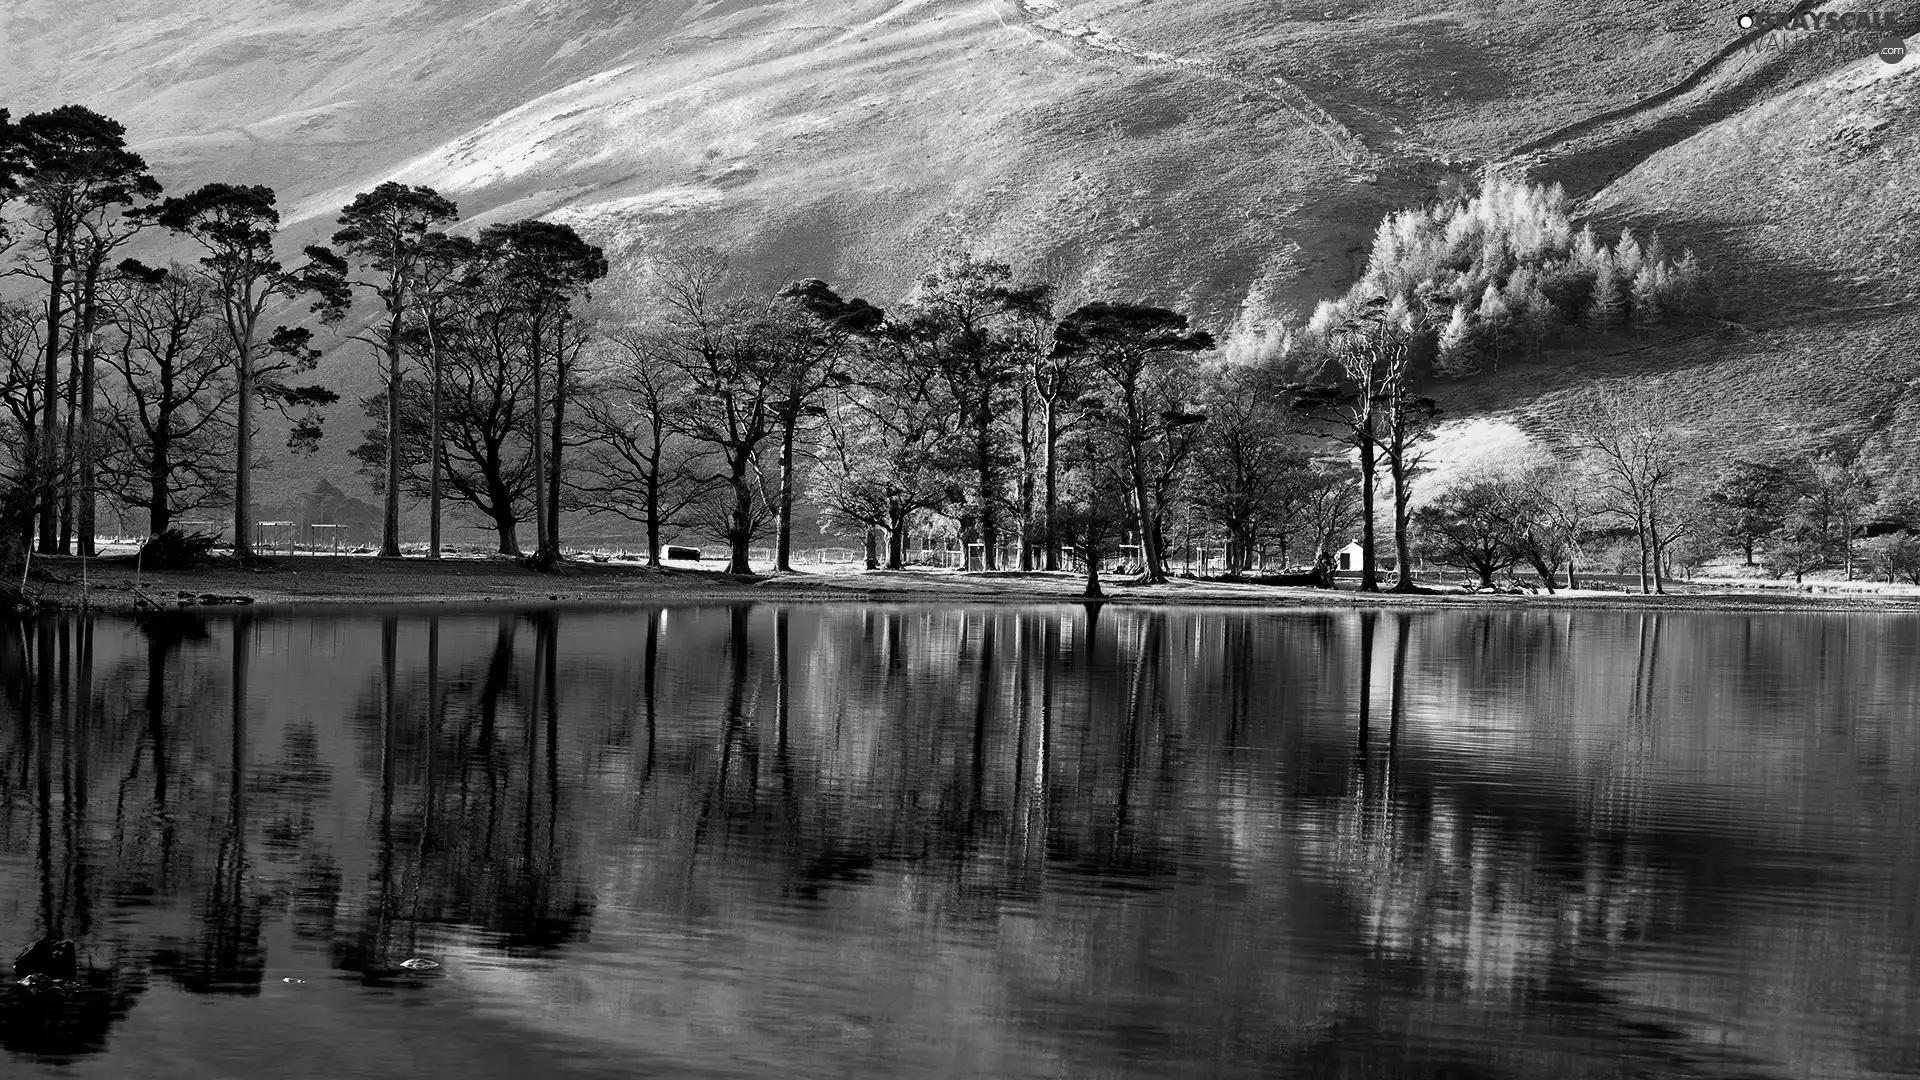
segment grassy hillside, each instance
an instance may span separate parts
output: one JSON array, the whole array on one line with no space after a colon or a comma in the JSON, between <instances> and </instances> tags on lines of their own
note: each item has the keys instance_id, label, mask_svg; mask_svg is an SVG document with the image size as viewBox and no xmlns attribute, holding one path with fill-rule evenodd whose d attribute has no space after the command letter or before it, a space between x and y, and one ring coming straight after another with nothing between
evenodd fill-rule
<instances>
[{"instance_id":1,"label":"grassy hillside","mask_svg":"<svg viewBox=\"0 0 1920 1080\"><path fill-rule=\"evenodd\" d=\"M1480 376L1447 388L1456 411L1539 413L1565 392L1601 378L1653 379L1686 403L1714 444L1783 453L1832 439L1867 439L1869 450L1908 462L1916 452L1914 379L1920 374L1913 343L1920 340L1920 236L1906 226L1920 202L1920 122L1910 103L1920 99L1920 62L1891 66L1867 58L1752 106L1646 158L1590 198L1585 207L1596 220L1645 232L1657 226L1670 245L1695 245L1707 259L1715 275L1720 316L1676 332L1613 342Z\"/></svg>"},{"instance_id":2,"label":"grassy hillside","mask_svg":"<svg viewBox=\"0 0 1920 1080\"><path fill-rule=\"evenodd\" d=\"M1515 4L1287 3L1214 0L1172 6L1045 0L604 3L550 0L515 3L180 3L163 11L118 0L11 4L0 37L0 97L18 111L79 99L124 120L170 187L217 177L274 183L315 230L354 192L393 175L442 188L476 218L541 213L570 220L617 252L645 240L692 237L729 246L773 273L819 274L892 296L938 242L962 242L1049 267L1064 277L1186 299L1217 317L1266 269L1285 304L1304 305L1339 286L1381 212L1427 196L1445 178L1555 129L1630 104L1685 77L1739 34L1717 5L1634 2L1597 14ZM1757 52L1706 82L1791 84L1832 66L1843 43L1824 42L1825 51Z\"/></svg>"}]
</instances>

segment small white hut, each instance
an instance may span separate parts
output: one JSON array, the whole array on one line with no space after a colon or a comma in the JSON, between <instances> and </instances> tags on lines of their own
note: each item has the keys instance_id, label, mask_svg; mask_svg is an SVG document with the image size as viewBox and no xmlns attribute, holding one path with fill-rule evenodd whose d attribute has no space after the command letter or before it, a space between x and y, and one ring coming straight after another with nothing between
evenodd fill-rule
<instances>
[{"instance_id":1,"label":"small white hut","mask_svg":"<svg viewBox=\"0 0 1920 1080\"><path fill-rule=\"evenodd\" d=\"M1359 571L1362 566L1364 549L1358 539L1337 550L1335 554L1337 571Z\"/></svg>"}]
</instances>

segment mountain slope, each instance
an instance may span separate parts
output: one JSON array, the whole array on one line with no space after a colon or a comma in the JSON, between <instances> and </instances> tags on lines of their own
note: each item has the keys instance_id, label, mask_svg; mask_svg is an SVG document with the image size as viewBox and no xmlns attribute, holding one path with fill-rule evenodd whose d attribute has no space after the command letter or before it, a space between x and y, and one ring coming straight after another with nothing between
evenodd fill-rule
<instances>
[{"instance_id":1,"label":"mountain slope","mask_svg":"<svg viewBox=\"0 0 1920 1080\"><path fill-rule=\"evenodd\" d=\"M159 11L122 0L30 0L10 6L0 39L0 97L19 112L77 98L125 121L170 188L221 177L274 184L315 232L347 197L393 175L440 186L471 215L549 213L570 219L616 250L647 239L696 239L736 249L749 264L846 280L862 291L895 296L938 243L962 243L1046 267L1066 279L1190 301L1211 317L1224 316L1263 275L1281 305L1300 308L1342 285L1381 212L1429 196L1438 182L1527 139L1671 84L1736 35L1721 11L1703 3L1632 3L1582 20L1571 34L1563 11L1486 2L1437 11L1410 3L1209 1L1174 6L1040 0L821 0L618 3L581 0L236 3L201 0ZM1783 55L1760 61L1788 81L1806 75Z\"/></svg>"},{"instance_id":2,"label":"mountain slope","mask_svg":"<svg viewBox=\"0 0 1920 1080\"><path fill-rule=\"evenodd\" d=\"M1670 247L1695 246L1713 270L1720 316L1670 334L1563 354L1445 388L1456 412L1498 410L1524 416L1548 412L1563 394L1600 379L1652 380L1684 403L1712 444L1744 452L1792 453L1818 445L1861 445L1890 464L1910 463L1920 448L1913 436L1920 362L1920 236L1912 227L1920 193L1920 62L1891 66L1867 58L1750 107L1648 157L1585 203L1588 214L1609 227L1633 226L1643 238L1656 227Z\"/></svg>"}]
</instances>

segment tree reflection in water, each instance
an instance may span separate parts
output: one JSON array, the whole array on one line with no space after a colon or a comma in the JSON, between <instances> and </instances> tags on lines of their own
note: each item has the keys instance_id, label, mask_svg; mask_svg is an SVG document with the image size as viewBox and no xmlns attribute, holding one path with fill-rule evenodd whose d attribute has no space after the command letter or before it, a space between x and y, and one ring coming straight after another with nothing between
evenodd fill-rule
<instances>
[{"instance_id":1,"label":"tree reflection in water","mask_svg":"<svg viewBox=\"0 0 1920 1080\"><path fill-rule=\"evenodd\" d=\"M115 1024L125 1018L147 986L147 968L117 928L101 926L95 910L101 855L91 823L97 811L91 796L99 761L124 755L123 727L101 724L105 696L94 691L96 627L91 620L47 619L32 623L0 623L0 673L6 673L3 699L12 721L0 737L0 757L19 766L0 772L0 834L5 836L7 899L16 911L32 911L31 921L7 920L5 940L22 950L29 942L73 938L79 946L76 978L51 988L24 985L6 971L0 993L0 1049L32 1058L60 1061L101 1050ZM31 866L22 865L17 854L31 850Z\"/></svg>"},{"instance_id":2,"label":"tree reflection in water","mask_svg":"<svg viewBox=\"0 0 1920 1080\"><path fill-rule=\"evenodd\" d=\"M1908 722L1920 695L1904 665L1920 634L1894 621L1860 634L1842 616L1755 618L1600 612L1189 612L1104 604L1027 609L706 605L619 612L44 620L9 624L0 639L0 831L7 940L74 935L98 968L91 998L4 997L4 1045L22 1055L94 1053L143 992L251 995L317 963L356 983L459 995L499 1030L672 1067L727 1060L743 1071L891 1075L950 1067L1003 1075L1714 1075L1906 1068L1920 1017L1920 846L1920 740ZM332 651L291 640L324 632Z\"/></svg>"}]
</instances>

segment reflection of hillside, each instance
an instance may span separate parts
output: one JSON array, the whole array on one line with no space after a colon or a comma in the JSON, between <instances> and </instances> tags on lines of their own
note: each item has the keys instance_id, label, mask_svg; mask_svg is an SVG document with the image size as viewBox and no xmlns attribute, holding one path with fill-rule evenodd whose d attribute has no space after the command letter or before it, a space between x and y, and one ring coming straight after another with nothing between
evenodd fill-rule
<instances>
[{"instance_id":1,"label":"reflection of hillside","mask_svg":"<svg viewBox=\"0 0 1920 1080\"><path fill-rule=\"evenodd\" d=\"M1889 621L1862 635L1846 619L1430 612L1256 613L1066 606L1037 609L753 605L574 613L214 620L199 633L109 621L34 624L5 642L7 724L0 724L0 900L35 916L5 933L87 935L127 992L221 992L255 993L316 961L372 986L455 996L528 1045L582 1044L662 1067L725 1059L788 1074L941 1072L940 1045L994 1076L1087 1073L1375 1076L1495 1067L1487 1039L1514 1047L1507 1073L1596 1075L1596 1047L1622 1068L1753 1074L1896 1070L1920 1018L1920 891L1911 689L1898 672L1913 631ZM290 704L280 690L326 679L334 691ZM418 955L443 962L424 975L399 966Z\"/></svg>"}]
</instances>

